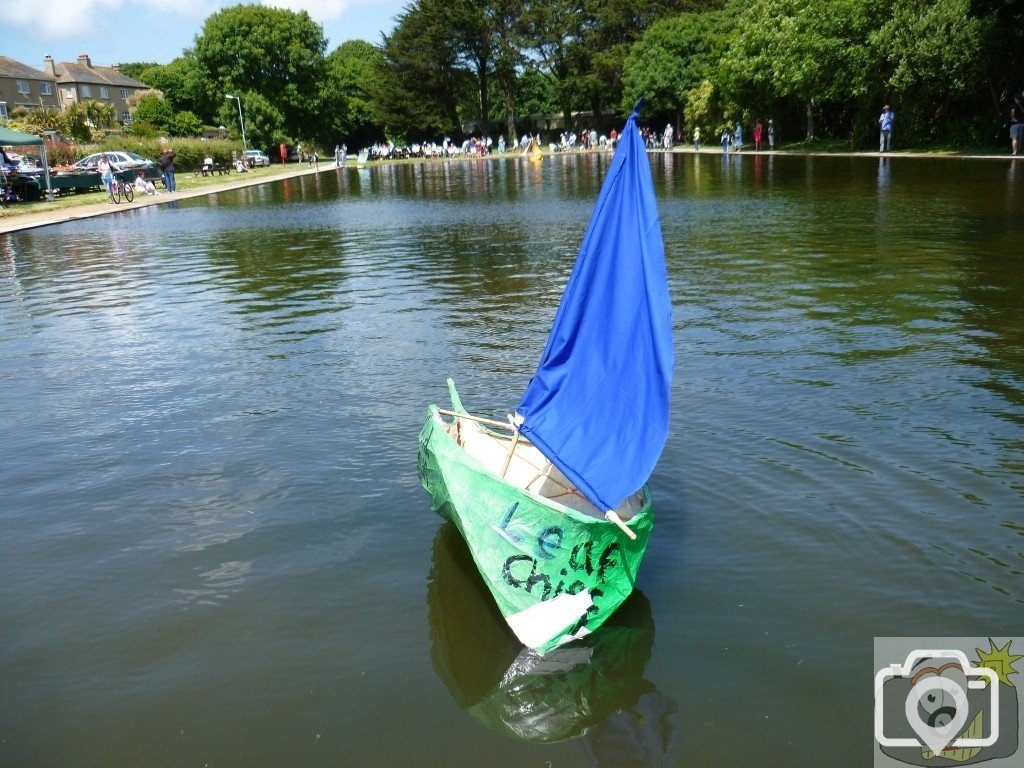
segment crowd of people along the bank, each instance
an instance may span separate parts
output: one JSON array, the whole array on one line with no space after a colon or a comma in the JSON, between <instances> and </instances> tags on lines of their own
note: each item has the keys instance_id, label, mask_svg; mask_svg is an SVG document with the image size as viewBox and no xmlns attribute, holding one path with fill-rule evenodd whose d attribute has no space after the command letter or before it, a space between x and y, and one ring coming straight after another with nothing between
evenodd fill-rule
<instances>
[{"instance_id":1,"label":"crowd of people along the bank","mask_svg":"<svg viewBox=\"0 0 1024 768\"><path fill-rule=\"evenodd\" d=\"M684 146L692 144L694 151L699 152L704 143L702 138L703 134L700 126L695 126L689 136L681 129L675 130L669 123L662 132L658 132L648 128L641 129L648 149L662 149L669 150L676 146ZM718 142L724 153L739 152L745 147L744 130L741 120L722 125L718 132ZM776 127L773 119L756 118L753 129L753 149L757 152L774 150L776 146Z\"/></svg>"},{"instance_id":2,"label":"crowd of people along the bank","mask_svg":"<svg viewBox=\"0 0 1024 768\"><path fill-rule=\"evenodd\" d=\"M579 130L545 133L546 142L539 133L526 133L507 142L503 134L494 142L491 137L471 137L458 144L447 136L439 142L415 143L408 146L396 146L390 142L379 142L360 152L360 157L371 160L422 157L484 156L494 153L527 152L531 147L540 146L552 152L604 149L614 149L618 136L613 128L606 137L591 127ZM691 145L696 152L717 134L717 142L724 154L743 151L747 146L742 121L724 123L715 134L695 125L689 133L668 123L662 131L649 126L640 128L648 150L670 150L676 147ZM774 119L758 117L754 121L751 137L753 152L774 151L778 144L778 131ZM1013 155L1024 154L1024 93L1013 97L1009 112L1011 147ZM893 151L896 114L890 105L885 104L877 121L879 136L879 153L885 153Z\"/></svg>"}]
</instances>

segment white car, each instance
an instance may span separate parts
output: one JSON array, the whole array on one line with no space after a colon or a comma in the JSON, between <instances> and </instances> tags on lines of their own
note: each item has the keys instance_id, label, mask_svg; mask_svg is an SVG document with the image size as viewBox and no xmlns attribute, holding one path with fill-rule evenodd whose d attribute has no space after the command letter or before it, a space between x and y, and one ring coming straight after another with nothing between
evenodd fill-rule
<instances>
[{"instance_id":1,"label":"white car","mask_svg":"<svg viewBox=\"0 0 1024 768\"><path fill-rule=\"evenodd\" d=\"M264 167L270 165L270 160L268 156L259 150L247 150L245 154L246 161L249 167Z\"/></svg>"},{"instance_id":2,"label":"white car","mask_svg":"<svg viewBox=\"0 0 1024 768\"><path fill-rule=\"evenodd\" d=\"M106 155L111 162L120 170L158 168L156 163L133 152L123 151L108 151L89 155L74 163L74 167L83 170L95 170L102 155Z\"/></svg>"}]
</instances>

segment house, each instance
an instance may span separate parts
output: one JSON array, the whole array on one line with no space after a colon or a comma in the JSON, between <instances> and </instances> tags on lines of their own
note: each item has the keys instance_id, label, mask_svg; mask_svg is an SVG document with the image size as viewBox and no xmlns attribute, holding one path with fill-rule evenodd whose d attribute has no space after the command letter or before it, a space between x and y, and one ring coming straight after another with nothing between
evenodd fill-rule
<instances>
[{"instance_id":1,"label":"house","mask_svg":"<svg viewBox=\"0 0 1024 768\"><path fill-rule=\"evenodd\" d=\"M0 120L6 120L15 107L60 109L60 104L55 77L39 70L4 56L0 56Z\"/></svg>"},{"instance_id":2,"label":"house","mask_svg":"<svg viewBox=\"0 0 1024 768\"><path fill-rule=\"evenodd\" d=\"M51 56L45 56L43 74L56 82L61 108L66 110L72 103L91 101L115 106L115 120L123 124L130 123L131 117L128 101L133 94L149 89L146 85L121 73L118 65L108 67L93 65L88 54L80 54L75 62L55 62Z\"/></svg>"}]
</instances>

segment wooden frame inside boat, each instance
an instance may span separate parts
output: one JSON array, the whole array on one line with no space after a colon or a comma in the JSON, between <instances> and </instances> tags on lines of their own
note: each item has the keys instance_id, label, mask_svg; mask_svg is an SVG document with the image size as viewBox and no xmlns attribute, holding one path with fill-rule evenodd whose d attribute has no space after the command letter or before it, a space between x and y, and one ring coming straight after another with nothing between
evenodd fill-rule
<instances>
[{"instance_id":1,"label":"wooden frame inside boat","mask_svg":"<svg viewBox=\"0 0 1024 768\"><path fill-rule=\"evenodd\" d=\"M606 512L593 505L552 462L518 432L513 424L446 409L437 408L438 415L449 417L452 421L439 420L443 429L458 445L483 466L485 470L512 485L542 499L600 520L606 520ZM644 506L644 491L640 489L621 503L614 513L624 522L629 521ZM509 434L500 434L491 428L507 430Z\"/></svg>"}]
</instances>

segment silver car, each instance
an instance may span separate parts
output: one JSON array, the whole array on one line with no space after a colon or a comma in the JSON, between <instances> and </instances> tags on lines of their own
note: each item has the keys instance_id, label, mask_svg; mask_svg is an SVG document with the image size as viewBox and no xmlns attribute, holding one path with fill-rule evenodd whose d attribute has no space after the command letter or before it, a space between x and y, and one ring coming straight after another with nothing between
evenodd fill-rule
<instances>
[{"instance_id":1,"label":"silver car","mask_svg":"<svg viewBox=\"0 0 1024 768\"><path fill-rule=\"evenodd\" d=\"M264 167L270 165L270 160L268 156L262 152L258 150L251 149L246 151L245 155L247 164L251 167Z\"/></svg>"},{"instance_id":2,"label":"silver car","mask_svg":"<svg viewBox=\"0 0 1024 768\"><path fill-rule=\"evenodd\" d=\"M108 151L88 155L75 163L74 167L83 170L95 170L98 166L100 158L104 155L120 170L137 169L154 169L158 167L156 163L133 152L123 151Z\"/></svg>"}]
</instances>

